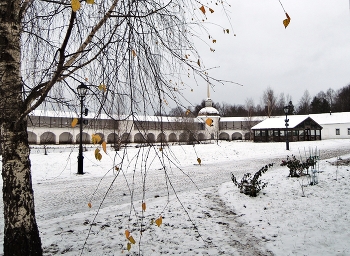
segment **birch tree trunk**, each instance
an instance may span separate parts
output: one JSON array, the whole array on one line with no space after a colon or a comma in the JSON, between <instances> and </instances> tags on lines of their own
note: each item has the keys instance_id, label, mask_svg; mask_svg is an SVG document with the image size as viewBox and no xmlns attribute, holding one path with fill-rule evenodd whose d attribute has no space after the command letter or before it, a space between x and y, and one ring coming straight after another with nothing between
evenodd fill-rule
<instances>
[{"instance_id":1,"label":"birch tree trunk","mask_svg":"<svg viewBox=\"0 0 350 256\"><path fill-rule=\"evenodd\" d=\"M21 1L15 0L0 1L0 82L0 114L2 158L3 195L4 211L4 255L42 255L41 241L35 217L34 198L32 186L29 153L30 152L27 135L27 124L26 120L20 119L24 106L23 102L21 74L21 41L20 37L21 31L20 9Z\"/></svg>"}]
</instances>

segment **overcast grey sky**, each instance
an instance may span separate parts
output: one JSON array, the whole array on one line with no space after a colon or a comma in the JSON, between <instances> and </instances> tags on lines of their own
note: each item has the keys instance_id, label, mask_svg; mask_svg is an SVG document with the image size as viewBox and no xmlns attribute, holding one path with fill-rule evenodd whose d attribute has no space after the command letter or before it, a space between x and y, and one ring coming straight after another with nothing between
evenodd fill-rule
<instances>
[{"instance_id":1,"label":"overcast grey sky","mask_svg":"<svg viewBox=\"0 0 350 256\"><path fill-rule=\"evenodd\" d=\"M212 53L207 46L200 46L201 57L207 67L221 66L209 73L221 79L228 80L243 84L243 86L229 84L216 86L211 92L211 97L214 102L224 102L232 104L244 104L247 98L253 98L255 104L259 104L263 91L270 86L278 95L282 93L291 95L295 106L307 88L312 97L321 90L325 91L329 88L336 90L350 83L350 19L349 0L280 0L291 19L289 26L285 29L282 22L286 17L278 0L227 0L232 5L229 9L233 32L231 30L229 35L223 33L221 28L210 28L212 37L217 39L217 43L210 46L216 49ZM204 83L199 86L194 86L193 92L184 92L185 96L193 103L199 103L206 98L206 84ZM208 20L215 22L224 16L214 4L215 14L207 14Z\"/></svg>"}]
</instances>

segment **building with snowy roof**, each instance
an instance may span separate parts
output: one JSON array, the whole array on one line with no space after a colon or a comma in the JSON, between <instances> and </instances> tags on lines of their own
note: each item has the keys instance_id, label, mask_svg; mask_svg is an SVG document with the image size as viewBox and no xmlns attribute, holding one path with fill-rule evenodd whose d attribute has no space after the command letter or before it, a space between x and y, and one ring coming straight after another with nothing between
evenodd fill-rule
<instances>
[{"instance_id":1,"label":"building with snowy roof","mask_svg":"<svg viewBox=\"0 0 350 256\"><path fill-rule=\"evenodd\" d=\"M310 117L305 115L292 115L288 117L288 128L286 128L285 117L282 116L278 117L268 118L264 120L256 125L252 127L253 134L253 138L254 142L277 142L289 140L290 141L306 141L321 140L321 136L322 126L320 125Z\"/></svg>"}]
</instances>

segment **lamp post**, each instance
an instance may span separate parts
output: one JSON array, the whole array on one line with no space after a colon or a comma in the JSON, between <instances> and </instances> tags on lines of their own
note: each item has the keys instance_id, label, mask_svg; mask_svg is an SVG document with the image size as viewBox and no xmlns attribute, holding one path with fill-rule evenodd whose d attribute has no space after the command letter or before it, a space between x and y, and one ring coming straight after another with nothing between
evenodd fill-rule
<instances>
[{"instance_id":1,"label":"lamp post","mask_svg":"<svg viewBox=\"0 0 350 256\"><path fill-rule=\"evenodd\" d=\"M289 146L288 135L288 129L289 123L288 125L289 119L287 119L287 117L289 110L289 106L285 106L283 109L286 116L285 122L286 130L286 150L289 150Z\"/></svg>"},{"instance_id":2,"label":"lamp post","mask_svg":"<svg viewBox=\"0 0 350 256\"><path fill-rule=\"evenodd\" d=\"M83 83L82 83L77 87L77 91L80 98L80 136L79 145L78 164L78 170L77 174L84 174L83 169L83 159L84 159L82 151L83 151L82 143L83 133L83 102L87 92L87 86Z\"/></svg>"}]
</instances>

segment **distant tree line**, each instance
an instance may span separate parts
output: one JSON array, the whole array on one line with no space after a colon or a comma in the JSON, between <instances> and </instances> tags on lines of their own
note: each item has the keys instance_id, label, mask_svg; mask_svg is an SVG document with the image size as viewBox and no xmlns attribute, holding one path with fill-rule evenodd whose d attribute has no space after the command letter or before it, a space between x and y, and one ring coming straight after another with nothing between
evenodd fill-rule
<instances>
[{"instance_id":1,"label":"distant tree line","mask_svg":"<svg viewBox=\"0 0 350 256\"><path fill-rule=\"evenodd\" d=\"M220 103L213 103L213 107L217 109L222 117L226 117L233 116L237 117L262 116L276 116L285 114L283 109L285 106L289 106L289 114L311 114L337 112L350 112L350 84L336 91L330 88L325 92L323 91L318 92L314 97L311 97L307 89L295 106L290 95L284 95L284 93L278 95L269 87L264 91L259 104L255 105L252 98L247 98L244 105L240 104ZM168 114L170 116L197 116L200 110L205 107L205 99L201 103L192 107L190 113L186 108L178 107L171 109Z\"/></svg>"}]
</instances>

